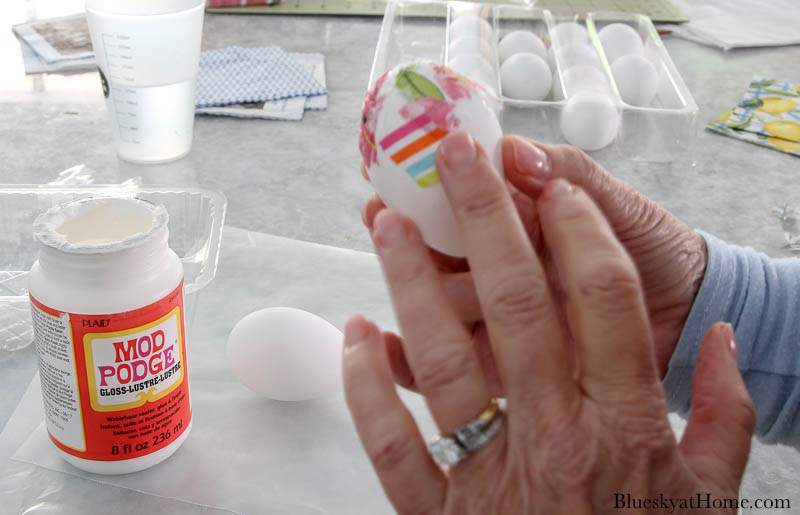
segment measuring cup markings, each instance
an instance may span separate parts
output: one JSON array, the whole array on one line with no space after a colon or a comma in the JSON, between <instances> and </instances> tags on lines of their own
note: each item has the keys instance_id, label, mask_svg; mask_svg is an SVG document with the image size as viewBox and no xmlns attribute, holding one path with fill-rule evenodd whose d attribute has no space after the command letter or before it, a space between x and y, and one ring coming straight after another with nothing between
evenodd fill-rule
<instances>
[{"instance_id":1,"label":"measuring cup markings","mask_svg":"<svg viewBox=\"0 0 800 515\"><path fill-rule=\"evenodd\" d=\"M131 37L126 35L102 33L103 48L111 83L111 88L114 109L117 121L120 139L126 142L136 144L140 143L137 121L138 102L136 89L120 85L119 83L134 82L135 70Z\"/></svg>"},{"instance_id":2,"label":"measuring cup markings","mask_svg":"<svg viewBox=\"0 0 800 515\"><path fill-rule=\"evenodd\" d=\"M194 87L199 54L205 2L196 0L197 5L185 11L136 15L102 11L87 5L87 16L100 67L100 76L119 156L135 162L158 162L184 156L191 149L194 115ZM106 0L90 0L105 5Z\"/></svg>"},{"instance_id":3,"label":"measuring cup markings","mask_svg":"<svg viewBox=\"0 0 800 515\"><path fill-rule=\"evenodd\" d=\"M103 48L109 70L109 76L111 80L118 80L130 82L135 82L135 76L134 51L130 42L132 37L126 35L102 33Z\"/></svg>"}]
</instances>

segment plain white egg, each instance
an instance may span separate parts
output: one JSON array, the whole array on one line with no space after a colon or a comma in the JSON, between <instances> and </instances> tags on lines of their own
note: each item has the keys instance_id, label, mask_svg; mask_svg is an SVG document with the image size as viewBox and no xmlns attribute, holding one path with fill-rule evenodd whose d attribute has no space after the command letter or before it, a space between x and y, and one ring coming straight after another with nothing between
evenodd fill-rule
<instances>
[{"instance_id":1,"label":"plain white egg","mask_svg":"<svg viewBox=\"0 0 800 515\"><path fill-rule=\"evenodd\" d=\"M552 83L551 71L545 60L535 54L529 53L518 53L507 59L501 66L500 72L503 95L510 98L524 100L544 100L550 91Z\"/></svg>"},{"instance_id":2,"label":"plain white egg","mask_svg":"<svg viewBox=\"0 0 800 515\"><path fill-rule=\"evenodd\" d=\"M493 30L491 24L484 18L474 14L460 14L449 24L449 39L454 40L461 37L478 37L492 42L493 34Z\"/></svg>"},{"instance_id":3,"label":"plain white egg","mask_svg":"<svg viewBox=\"0 0 800 515\"><path fill-rule=\"evenodd\" d=\"M299 309L284 307L272 307L250 313L239 321L230 333L227 345L227 358L234 375L245 386L254 392L268 398L284 401L299 401L318 398L341 390L341 360L343 337L341 332L327 321L311 313Z\"/></svg>"},{"instance_id":4,"label":"plain white egg","mask_svg":"<svg viewBox=\"0 0 800 515\"><path fill-rule=\"evenodd\" d=\"M617 58L611 66L611 70L618 90L623 101L634 106L648 106L653 99L658 87L658 75L652 64L644 56L631 54Z\"/></svg>"},{"instance_id":5,"label":"plain white egg","mask_svg":"<svg viewBox=\"0 0 800 515\"><path fill-rule=\"evenodd\" d=\"M491 46L486 40L476 36L462 36L451 41L448 47L448 61L464 55L475 54L483 56L487 60L491 58Z\"/></svg>"},{"instance_id":6,"label":"plain white egg","mask_svg":"<svg viewBox=\"0 0 800 515\"><path fill-rule=\"evenodd\" d=\"M580 64L567 69L562 76L562 80L557 80L557 77L554 78L554 100L563 100L565 93L571 96L581 91L589 90L611 95L611 89L606 75L597 68L589 65Z\"/></svg>"},{"instance_id":7,"label":"plain white egg","mask_svg":"<svg viewBox=\"0 0 800 515\"><path fill-rule=\"evenodd\" d=\"M450 68L427 61L418 61L393 68L376 83L375 89L367 94L367 99L380 98L364 116L375 126L374 133L367 127L368 146L374 149L374 155L368 154L365 163L371 183L386 205L411 218L419 228L425 241L431 247L450 256L464 257L465 253L456 219L438 176L435 164L435 155L443 137L454 131L466 131L479 143L491 160L497 172L502 175L501 137L502 131L495 111L501 104L492 98L482 88Z\"/></svg>"},{"instance_id":8,"label":"plain white egg","mask_svg":"<svg viewBox=\"0 0 800 515\"><path fill-rule=\"evenodd\" d=\"M576 22L566 22L556 25L550 32L551 45L556 48L571 45L580 45L589 44L589 35L585 26Z\"/></svg>"},{"instance_id":9,"label":"plain white egg","mask_svg":"<svg viewBox=\"0 0 800 515\"><path fill-rule=\"evenodd\" d=\"M620 124L620 114L617 106L613 99L607 95L594 91L582 91L569 97L561 114L560 126L562 133L569 143L587 151L596 150L603 148L613 141L617 134Z\"/></svg>"},{"instance_id":10,"label":"plain white egg","mask_svg":"<svg viewBox=\"0 0 800 515\"><path fill-rule=\"evenodd\" d=\"M644 45L643 55L654 67L658 76L659 85L664 74L664 68L661 53L661 49L659 49L658 44L653 42L651 39L646 39Z\"/></svg>"},{"instance_id":11,"label":"plain white egg","mask_svg":"<svg viewBox=\"0 0 800 515\"><path fill-rule=\"evenodd\" d=\"M543 42L537 35L530 31L524 30L516 30L505 35L498 44L498 51L500 62L502 63L514 54L526 52L538 55L543 59L547 60L547 50Z\"/></svg>"},{"instance_id":12,"label":"plain white egg","mask_svg":"<svg viewBox=\"0 0 800 515\"><path fill-rule=\"evenodd\" d=\"M602 64L598 54L592 46L580 44L582 45L571 45L557 49L554 55L556 61L562 70L578 65L590 65L602 70Z\"/></svg>"},{"instance_id":13,"label":"plain white egg","mask_svg":"<svg viewBox=\"0 0 800 515\"><path fill-rule=\"evenodd\" d=\"M493 68L485 58L478 54L465 54L459 55L447 62L449 67L488 88L492 93L496 93L496 76Z\"/></svg>"},{"instance_id":14,"label":"plain white egg","mask_svg":"<svg viewBox=\"0 0 800 515\"><path fill-rule=\"evenodd\" d=\"M643 52L643 42L638 32L629 25L622 23L611 23L600 30L598 35L609 64L613 64L616 59L624 55L634 54L641 55Z\"/></svg>"}]
</instances>

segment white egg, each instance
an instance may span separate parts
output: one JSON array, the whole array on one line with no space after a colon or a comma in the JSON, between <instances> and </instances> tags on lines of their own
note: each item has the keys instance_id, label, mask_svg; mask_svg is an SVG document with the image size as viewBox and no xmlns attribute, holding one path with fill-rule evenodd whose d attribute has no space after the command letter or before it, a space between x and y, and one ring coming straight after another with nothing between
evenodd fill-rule
<instances>
[{"instance_id":1,"label":"white egg","mask_svg":"<svg viewBox=\"0 0 800 515\"><path fill-rule=\"evenodd\" d=\"M620 121L619 109L613 99L607 95L594 91L582 91L569 97L561 114L560 126L562 133L569 143L587 151L596 150L603 148L613 141L619 129Z\"/></svg>"},{"instance_id":2,"label":"white egg","mask_svg":"<svg viewBox=\"0 0 800 515\"><path fill-rule=\"evenodd\" d=\"M502 63L514 54L525 52L537 54L543 59L547 60L547 50L543 42L537 35L530 31L524 30L516 30L505 35L498 44L498 51L500 62Z\"/></svg>"},{"instance_id":3,"label":"white egg","mask_svg":"<svg viewBox=\"0 0 800 515\"><path fill-rule=\"evenodd\" d=\"M600 29L598 36L600 40L608 61L610 65L618 58L624 55L633 54L641 55L643 52L643 45L642 40L639 34L635 29L628 25L623 23L612 23Z\"/></svg>"},{"instance_id":4,"label":"white egg","mask_svg":"<svg viewBox=\"0 0 800 515\"><path fill-rule=\"evenodd\" d=\"M501 66L500 72L503 95L510 98L524 100L544 100L550 91L552 83L551 71L544 59L535 54L529 53L519 53L508 58Z\"/></svg>"},{"instance_id":5,"label":"white egg","mask_svg":"<svg viewBox=\"0 0 800 515\"><path fill-rule=\"evenodd\" d=\"M555 62L564 70L577 65L590 65L602 70L602 65L598 53L591 45L570 45L557 49L554 54Z\"/></svg>"},{"instance_id":6,"label":"white egg","mask_svg":"<svg viewBox=\"0 0 800 515\"><path fill-rule=\"evenodd\" d=\"M479 37L491 42L494 33L491 24L484 18L471 13L469 14L460 14L451 21L449 25L449 39L452 40L462 37Z\"/></svg>"},{"instance_id":7,"label":"white egg","mask_svg":"<svg viewBox=\"0 0 800 515\"><path fill-rule=\"evenodd\" d=\"M454 131L467 131L480 144L493 163L496 170L502 175L501 139L503 133L494 110L501 104L489 96L482 87L448 67L424 60L394 68L376 82L374 89L367 93L362 119L362 155L372 184L386 205L399 211L413 220L420 230L426 243L434 249L453 256L463 257L465 253L456 220L435 168L435 155L443 137Z\"/></svg>"},{"instance_id":8,"label":"white egg","mask_svg":"<svg viewBox=\"0 0 800 515\"><path fill-rule=\"evenodd\" d=\"M285 307L272 307L250 313L236 324L230 334L227 345L227 356L229 364L236 378L249 389L265 397L283 401L299 401L317 398L340 391L342 382L341 374L342 333L327 321L306 311Z\"/></svg>"},{"instance_id":9,"label":"white egg","mask_svg":"<svg viewBox=\"0 0 800 515\"><path fill-rule=\"evenodd\" d=\"M557 101L563 99L565 94L571 96L581 91L589 90L611 95L611 87L605 74L595 67L583 64L579 64L567 69L562 76L562 80L558 81L558 91L554 88L554 97L558 92L561 98L556 98Z\"/></svg>"},{"instance_id":10,"label":"white egg","mask_svg":"<svg viewBox=\"0 0 800 515\"><path fill-rule=\"evenodd\" d=\"M643 56L652 64L655 69L658 76L658 82L661 83L661 80L664 75L664 65L661 53L662 49L659 48L659 44L650 39L646 39L644 45Z\"/></svg>"},{"instance_id":11,"label":"white egg","mask_svg":"<svg viewBox=\"0 0 800 515\"><path fill-rule=\"evenodd\" d=\"M448 62L449 67L486 87L490 91L494 94L496 93L496 78L494 69L485 58L478 54L463 54L455 57Z\"/></svg>"},{"instance_id":12,"label":"white egg","mask_svg":"<svg viewBox=\"0 0 800 515\"><path fill-rule=\"evenodd\" d=\"M553 47L559 47L571 45L580 45L589 44L589 35L585 26L576 22L565 22L557 25L550 31L550 38Z\"/></svg>"},{"instance_id":13,"label":"white egg","mask_svg":"<svg viewBox=\"0 0 800 515\"><path fill-rule=\"evenodd\" d=\"M491 59L491 47L487 40L481 38L476 36L462 36L451 41L448 46L448 61L464 55L477 54L483 56L486 60Z\"/></svg>"},{"instance_id":14,"label":"white egg","mask_svg":"<svg viewBox=\"0 0 800 515\"><path fill-rule=\"evenodd\" d=\"M623 101L629 104L640 107L649 105L655 96L658 86L658 75L652 64L644 56L632 54L619 57L610 67L618 90Z\"/></svg>"}]
</instances>

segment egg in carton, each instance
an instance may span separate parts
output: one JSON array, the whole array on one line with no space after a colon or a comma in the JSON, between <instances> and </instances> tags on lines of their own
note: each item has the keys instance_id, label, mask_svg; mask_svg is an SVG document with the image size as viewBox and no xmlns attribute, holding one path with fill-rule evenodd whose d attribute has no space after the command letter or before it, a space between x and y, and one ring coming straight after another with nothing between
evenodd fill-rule
<instances>
[{"instance_id":1,"label":"egg in carton","mask_svg":"<svg viewBox=\"0 0 800 515\"><path fill-rule=\"evenodd\" d=\"M367 93L363 107L359 146L370 181L386 205L409 217L419 228L426 243L437 251L462 258L465 254L456 220L438 175L435 159L436 152L442 140L451 132L464 131L470 134L490 158L496 171L502 175L501 137L502 131L497 115L501 104L484 86L449 68L433 62L421 60L397 66L381 76Z\"/></svg>"}]
</instances>

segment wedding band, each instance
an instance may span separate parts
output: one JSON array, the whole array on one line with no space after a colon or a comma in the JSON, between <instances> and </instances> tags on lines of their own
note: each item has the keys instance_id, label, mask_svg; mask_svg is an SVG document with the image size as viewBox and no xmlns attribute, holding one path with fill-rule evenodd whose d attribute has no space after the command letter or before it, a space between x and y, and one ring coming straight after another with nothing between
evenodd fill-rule
<instances>
[{"instance_id":1,"label":"wedding band","mask_svg":"<svg viewBox=\"0 0 800 515\"><path fill-rule=\"evenodd\" d=\"M476 417L463 425L453 433L449 435L437 435L428 443L429 450L435 462L440 466L453 466L484 446L496 435L503 423L504 415L496 398L492 398L488 406Z\"/></svg>"}]
</instances>

